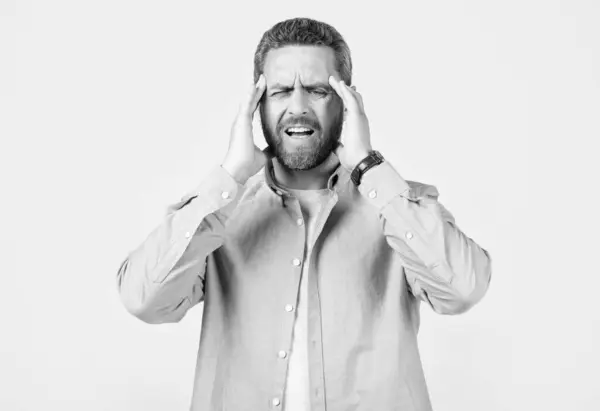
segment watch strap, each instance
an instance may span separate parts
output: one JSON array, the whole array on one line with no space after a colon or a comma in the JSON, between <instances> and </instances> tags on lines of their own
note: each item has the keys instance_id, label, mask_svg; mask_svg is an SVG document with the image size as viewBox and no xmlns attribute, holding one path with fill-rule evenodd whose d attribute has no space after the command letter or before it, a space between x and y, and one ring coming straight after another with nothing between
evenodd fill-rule
<instances>
[{"instance_id":1,"label":"watch strap","mask_svg":"<svg viewBox=\"0 0 600 411\"><path fill-rule=\"evenodd\" d=\"M375 150L371 150L368 156L363 159L354 169L351 173L351 179L356 186L359 185L363 175L371 168L377 165L382 163L384 160L383 156L379 152Z\"/></svg>"}]
</instances>

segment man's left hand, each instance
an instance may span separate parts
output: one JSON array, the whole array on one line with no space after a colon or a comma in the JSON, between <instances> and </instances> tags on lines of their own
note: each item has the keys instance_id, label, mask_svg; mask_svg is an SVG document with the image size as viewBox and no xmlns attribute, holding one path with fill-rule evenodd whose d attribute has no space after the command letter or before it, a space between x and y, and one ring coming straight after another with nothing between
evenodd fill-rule
<instances>
[{"instance_id":1,"label":"man's left hand","mask_svg":"<svg viewBox=\"0 0 600 411\"><path fill-rule=\"evenodd\" d=\"M364 108L362 97L356 90L355 86L350 87L345 84L343 80L337 81L333 76L329 76L329 83L342 100L345 108L346 116L342 136L344 142L340 141L334 152L340 160L341 165L347 170L352 171L358 164L362 160L366 157L372 149L370 139L370 133L368 121Z\"/></svg>"}]
</instances>

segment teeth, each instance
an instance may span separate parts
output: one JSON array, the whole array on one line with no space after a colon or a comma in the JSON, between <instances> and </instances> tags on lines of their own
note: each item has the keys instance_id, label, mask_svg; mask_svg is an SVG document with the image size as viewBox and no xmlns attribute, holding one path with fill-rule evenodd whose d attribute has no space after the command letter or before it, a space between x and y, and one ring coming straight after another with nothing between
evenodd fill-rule
<instances>
[{"instance_id":1,"label":"teeth","mask_svg":"<svg viewBox=\"0 0 600 411\"><path fill-rule=\"evenodd\" d=\"M304 127L290 127L287 131L291 133L301 133L308 132L312 131L308 128Z\"/></svg>"}]
</instances>

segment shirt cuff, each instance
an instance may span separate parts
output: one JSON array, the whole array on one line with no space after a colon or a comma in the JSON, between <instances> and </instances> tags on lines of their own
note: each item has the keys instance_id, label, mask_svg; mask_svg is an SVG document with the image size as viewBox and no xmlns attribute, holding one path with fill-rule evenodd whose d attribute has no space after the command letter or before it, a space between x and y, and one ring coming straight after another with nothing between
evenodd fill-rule
<instances>
[{"instance_id":1,"label":"shirt cuff","mask_svg":"<svg viewBox=\"0 0 600 411\"><path fill-rule=\"evenodd\" d=\"M234 209L243 190L243 185L240 184L224 169L219 165L212 168L200 184L183 196L180 201L168 207L168 212L173 212L185 208L193 199L199 198L196 202L201 204L202 210L201 214L209 214L219 210L227 214Z\"/></svg>"},{"instance_id":2,"label":"shirt cuff","mask_svg":"<svg viewBox=\"0 0 600 411\"><path fill-rule=\"evenodd\" d=\"M174 204L168 208L168 213L173 214L172 219L173 240L182 246L175 249L183 250L191 240L203 220L210 214L218 214L222 217L215 221L224 222L229 218L237 206L243 191L243 186L239 183L220 166L216 166L211 169L204 180L194 189L186 194L178 203ZM223 230L222 226L215 226L214 230Z\"/></svg>"},{"instance_id":3,"label":"shirt cuff","mask_svg":"<svg viewBox=\"0 0 600 411\"><path fill-rule=\"evenodd\" d=\"M394 198L401 195L409 199L410 191L410 187L407 181L403 179L389 161L384 162L366 171L362 178L358 189L361 194L368 198L372 205L381 210Z\"/></svg>"}]
</instances>

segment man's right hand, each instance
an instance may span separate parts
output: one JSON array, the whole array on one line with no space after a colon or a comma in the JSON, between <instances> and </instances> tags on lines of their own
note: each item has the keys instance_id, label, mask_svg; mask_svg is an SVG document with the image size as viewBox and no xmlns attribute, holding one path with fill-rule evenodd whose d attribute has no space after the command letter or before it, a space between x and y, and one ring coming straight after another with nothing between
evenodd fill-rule
<instances>
[{"instance_id":1,"label":"man's right hand","mask_svg":"<svg viewBox=\"0 0 600 411\"><path fill-rule=\"evenodd\" d=\"M238 183L243 184L252 176L263 168L272 155L268 146L263 150L259 149L254 142L253 130L252 123L254 114L258 106L260 100L266 88L265 76L261 74L256 84L252 86L243 102L241 104L236 118L232 126L228 151L222 164L221 165Z\"/></svg>"}]
</instances>

